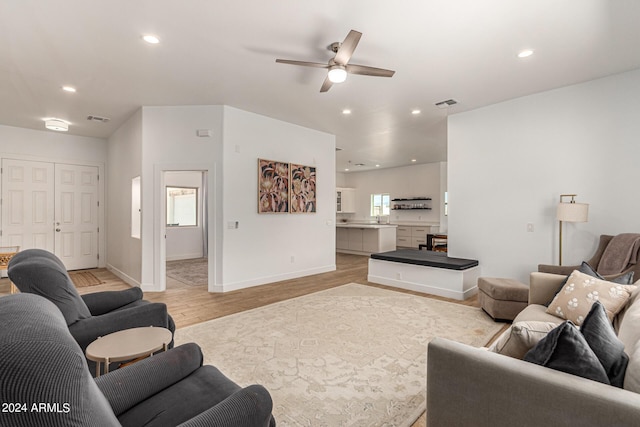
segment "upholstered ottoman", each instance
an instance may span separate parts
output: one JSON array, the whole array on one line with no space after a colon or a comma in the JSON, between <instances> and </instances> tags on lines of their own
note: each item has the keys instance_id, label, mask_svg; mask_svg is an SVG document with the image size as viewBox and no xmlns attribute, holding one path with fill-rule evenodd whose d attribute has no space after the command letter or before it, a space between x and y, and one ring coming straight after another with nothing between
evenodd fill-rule
<instances>
[{"instance_id":1,"label":"upholstered ottoman","mask_svg":"<svg viewBox=\"0 0 640 427\"><path fill-rule=\"evenodd\" d=\"M483 310L489 314L495 320L513 320L517 314L525 308L528 304L529 287L515 279L481 277L478 280L478 294L479 302Z\"/></svg>"}]
</instances>

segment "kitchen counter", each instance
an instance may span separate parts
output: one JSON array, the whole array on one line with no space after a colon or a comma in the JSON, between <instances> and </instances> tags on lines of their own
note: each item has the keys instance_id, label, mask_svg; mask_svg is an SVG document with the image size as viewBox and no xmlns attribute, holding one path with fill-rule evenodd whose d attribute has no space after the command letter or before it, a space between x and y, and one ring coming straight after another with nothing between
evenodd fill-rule
<instances>
[{"instance_id":1,"label":"kitchen counter","mask_svg":"<svg viewBox=\"0 0 640 427\"><path fill-rule=\"evenodd\" d=\"M362 223L338 223L336 226L336 248L337 252L361 255L369 255L372 253L377 253L391 251L396 249L396 225L392 224Z\"/></svg>"},{"instance_id":2,"label":"kitchen counter","mask_svg":"<svg viewBox=\"0 0 640 427\"><path fill-rule=\"evenodd\" d=\"M390 224L382 223L384 224L372 223L336 223L336 227L345 228L361 228L374 229L387 228L391 227L394 228L398 226L395 224Z\"/></svg>"}]
</instances>

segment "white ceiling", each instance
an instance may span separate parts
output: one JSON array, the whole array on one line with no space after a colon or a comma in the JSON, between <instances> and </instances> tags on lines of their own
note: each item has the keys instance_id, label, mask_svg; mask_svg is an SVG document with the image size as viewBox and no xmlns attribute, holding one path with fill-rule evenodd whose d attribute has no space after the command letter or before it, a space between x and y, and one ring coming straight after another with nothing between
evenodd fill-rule
<instances>
[{"instance_id":1,"label":"white ceiling","mask_svg":"<svg viewBox=\"0 0 640 427\"><path fill-rule=\"evenodd\" d=\"M337 170L344 170L349 162L366 164L350 170L389 167L446 160L446 116L455 113L640 67L640 0L402 0L397 2L374 0L107 0L0 0L0 124L44 130L42 117L55 117L71 122L69 134L106 138L142 105L195 105L224 104L330 133L337 136ZM274 63L276 58L326 62L334 55L326 48L331 42L342 41L351 28L364 33L350 62L395 70L395 77L383 78L353 75L326 93L319 93L325 70ZM150 32L162 39L160 45L147 45L140 37ZM434 103L452 98L459 104L447 110L435 108ZM533 48L536 54L524 60L515 55L523 48ZM87 121L87 114L112 118L108 124ZM61 85L76 86L77 94L62 92ZM340 112L347 107L353 111L348 117ZM410 114L416 107L423 112L419 115Z\"/></svg>"}]
</instances>

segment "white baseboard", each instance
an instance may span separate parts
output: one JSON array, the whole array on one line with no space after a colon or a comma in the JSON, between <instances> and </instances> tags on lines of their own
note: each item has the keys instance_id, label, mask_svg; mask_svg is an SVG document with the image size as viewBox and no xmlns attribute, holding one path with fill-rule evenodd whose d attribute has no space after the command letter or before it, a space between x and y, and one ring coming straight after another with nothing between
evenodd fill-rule
<instances>
[{"instance_id":1,"label":"white baseboard","mask_svg":"<svg viewBox=\"0 0 640 427\"><path fill-rule=\"evenodd\" d=\"M181 260L192 259L203 258L203 256L202 252L198 252L200 253L183 254L179 255L169 256L166 257L166 261L176 261Z\"/></svg>"},{"instance_id":2,"label":"white baseboard","mask_svg":"<svg viewBox=\"0 0 640 427\"><path fill-rule=\"evenodd\" d=\"M107 270L108 270L125 282L132 286L138 287L142 287L141 286L140 282L139 282L130 276L120 270L109 264L106 265Z\"/></svg>"},{"instance_id":3,"label":"white baseboard","mask_svg":"<svg viewBox=\"0 0 640 427\"><path fill-rule=\"evenodd\" d=\"M210 292L222 293L271 283L286 280L328 272L337 270L335 264L333 265L298 271L277 275L254 279L246 281L214 285L213 289L210 289Z\"/></svg>"}]
</instances>

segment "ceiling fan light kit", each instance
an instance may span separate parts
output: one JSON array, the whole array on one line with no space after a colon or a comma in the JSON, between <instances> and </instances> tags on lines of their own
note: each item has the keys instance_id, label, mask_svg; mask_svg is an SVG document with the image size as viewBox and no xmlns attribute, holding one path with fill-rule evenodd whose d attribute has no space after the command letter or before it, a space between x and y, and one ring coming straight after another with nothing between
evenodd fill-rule
<instances>
[{"instance_id":1,"label":"ceiling fan light kit","mask_svg":"<svg viewBox=\"0 0 640 427\"><path fill-rule=\"evenodd\" d=\"M335 65L330 67L328 72L328 76L329 80L333 83L341 83L345 81L347 77L347 72L345 67L340 65Z\"/></svg>"},{"instance_id":2,"label":"ceiling fan light kit","mask_svg":"<svg viewBox=\"0 0 640 427\"><path fill-rule=\"evenodd\" d=\"M329 90L334 83L341 83L345 81L348 74L353 74L384 77L392 77L396 71L360 65L348 64L354 51L357 46L362 35L359 31L351 30L342 43L335 42L328 46L329 50L335 53L335 56L329 60L327 64L312 62L280 59L276 59L276 63L282 63L294 65L328 69L328 73L321 87L320 92L325 92Z\"/></svg>"}]
</instances>

